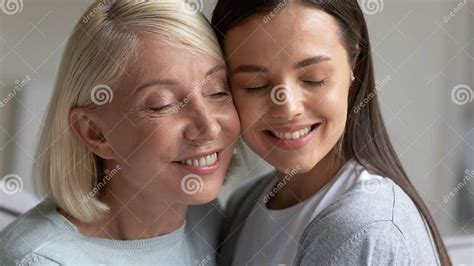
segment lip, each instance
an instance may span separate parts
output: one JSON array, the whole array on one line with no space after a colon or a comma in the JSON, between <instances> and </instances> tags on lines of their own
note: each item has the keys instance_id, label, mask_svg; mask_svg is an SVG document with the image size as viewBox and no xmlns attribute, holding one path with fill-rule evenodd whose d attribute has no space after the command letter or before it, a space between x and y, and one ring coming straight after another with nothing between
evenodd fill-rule
<instances>
[{"instance_id":1,"label":"lip","mask_svg":"<svg viewBox=\"0 0 474 266\"><path fill-rule=\"evenodd\" d=\"M191 160L201 158L201 157L215 153L219 153L218 154L224 149L219 148L215 148L210 150L197 153L190 155L185 158L177 160L175 161L179 162L183 160Z\"/></svg>"},{"instance_id":2,"label":"lip","mask_svg":"<svg viewBox=\"0 0 474 266\"><path fill-rule=\"evenodd\" d=\"M203 167L199 166L194 166L183 164L179 162L173 162L183 168L188 172L196 174L201 176L202 175L209 175L215 173L219 168L221 163L220 162L220 157L219 155L216 161L213 165Z\"/></svg>"},{"instance_id":3,"label":"lip","mask_svg":"<svg viewBox=\"0 0 474 266\"><path fill-rule=\"evenodd\" d=\"M272 130L277 131L296 131L311 126L312 130L306 135L298 139L292 140L284 140L276 137L267 132L267 129L262 133L266 139L267 139L274 145L282 149L287 150L297 150L302 148L308 144L313 136L317 131L320 127L322 123L320 122L318 123L305 125L303 126L294 126L276 127Z\"/></svg>"},{"instance_id":4,"label":"lip","mask_svg":"<svg viewBox=\"0 0 474 266\"><path fill-rule=\"evenodd\" d=\"M209 175L214 173L220 168L221 162L221 155L222 149L215 149L207 151L193 154L192 156L182 160L191 160L199 158L213 153L217 153L217 158L216 162L212 165L208 166L198 166L183 164L182 165L181 160L172 162L174 163L181 167L188 172L193 173L199 175Z\"/></svg>"},{"instance_id":5,"label":"lip","mask_svg":"<svg viewBox=\"0 0 474 266\"><path fill-rule=\"evenodd\" d=\"M278 131L291 132L296 131L312 126L316 124L321 123L322 122L318 122L316 123L303 124L295 125L289 125L272 127L274 131Z\"/></svg>"}]
</instances>

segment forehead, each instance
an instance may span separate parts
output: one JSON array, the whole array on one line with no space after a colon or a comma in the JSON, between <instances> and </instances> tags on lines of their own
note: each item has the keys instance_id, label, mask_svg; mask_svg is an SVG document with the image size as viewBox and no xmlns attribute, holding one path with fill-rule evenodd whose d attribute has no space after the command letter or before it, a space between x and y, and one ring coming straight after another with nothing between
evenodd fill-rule
<instances>
[{"instance_id":1,"label":"forehead","mask_svg":"<svg viewBox=\"0 0 474 266\"><path fill-rule=\"evenodd\" d=\"M335 53L338 49L342 48L340 30L334 18L325 12L316 8L300 5L291 5L274 14L267 13L255 15L229 31L225 43L225 51L231 62L235 60L241 61L242 58L256 58L266 60L271 60L277 57L298 57L320 53Z\"/></svg>"},{"instance_id":2,"label":"forehead","mask_svg":"<svg viewBox=\"0 0 474 266\"><path fill-rule=\"evenodd\" d=\"M184 77L182 76L204 75L208 70L217 64L222 63L215 59L201 53L193 51L189 48L179 44L174 44L151 40L146 40L141 43L137 58L130 69L131 74L135 79L140 80L151 77L156 78L163 78L176 79Z\"/></svg>"},{"instance_id":3,"label":"forehead","mask_svg":"<svg viewBox=\"0 0 474 266\"><path fill-rule=\"evenodd\" d=\"M208 71L217 65L223 64L223 60L218 60L209 56L193 51L186 47L178 45L152 40L146 39L140 43L140 47L135 58L131 64L127 66L126 72L120 79L116 92L117 96L124 96L124 98L128 98L136 88L148 82L155 80L173 80L182 85L188 87L192 86L205 79L205 76Z\"/></svg>"}]
</instances>

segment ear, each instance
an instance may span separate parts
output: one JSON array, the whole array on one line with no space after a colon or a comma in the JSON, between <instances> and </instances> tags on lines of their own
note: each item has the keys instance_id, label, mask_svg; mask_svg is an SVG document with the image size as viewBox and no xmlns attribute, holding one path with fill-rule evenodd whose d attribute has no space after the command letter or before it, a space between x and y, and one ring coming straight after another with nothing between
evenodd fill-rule
<instances>
[{"instance_id":1,"label":"ear","mask_svg":"<svg viewBox=\"0 0 474 266\"><path fill-rule=\"evenodd\" d=\"M69 124L72 130L77 137L82 140L93 153L100 157L104 159L113 159L113 153L102 131L98 125L99 123L93 117L91 111L85 109L80 107L76 107L71 110L69 114Z\"/></svg>"},{"instance_id":2,"label":"ear","mask_svg":"<svg viewBox=\"0 0 474 266\"><path fill-rule=\"evenodd\" d=\"M349 91L352 91L354 86L354 83L356 79L354 75L354 73L355 72L351 71L350 78L350 82Z\"/></svg>"}]
</instances>

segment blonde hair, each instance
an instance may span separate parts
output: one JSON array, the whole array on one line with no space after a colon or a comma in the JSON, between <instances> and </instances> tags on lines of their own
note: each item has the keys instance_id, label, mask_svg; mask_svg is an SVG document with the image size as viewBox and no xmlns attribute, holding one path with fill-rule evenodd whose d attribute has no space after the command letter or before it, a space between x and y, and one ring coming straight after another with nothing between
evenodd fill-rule
<instances>
[{"instance_id":1,"label":"blonde hair","mask_svg":"<svg viewBox=\"0 0 474 266\"><path fill-rule=\"evenodd\" d=\"M50 198L62 209L75 218L86 223L97 221L110 209L96 197L89 198L88 196L95 186L94 181L98 175L98 163L101 159L94 155L80 139L75 136L70 126L69 115L71 109L75 107L93 105L92 93L94 88L101 84L113 89L124 74L127 66L133 61L140 49L140 42L146 38L150 38L176 45L180 45L195 52L207 55L222 61L223 56L217 40L209 23L199 10L192 10L197 6L186 6L187 0L105 0L97 1L89 7L75 27L64 52L54 91L37 150L35 169L38 191Z\"/></svg>"}]
</instances>

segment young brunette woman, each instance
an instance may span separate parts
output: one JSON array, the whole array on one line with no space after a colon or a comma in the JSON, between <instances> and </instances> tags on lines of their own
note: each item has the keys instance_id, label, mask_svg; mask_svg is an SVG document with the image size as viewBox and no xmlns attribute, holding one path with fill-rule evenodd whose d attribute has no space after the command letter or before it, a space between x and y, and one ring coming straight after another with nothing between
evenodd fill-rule
<instances>
[{"instance_id":1,"label":"young brunette woman","mask_svg":"<svg viewBox=\"0 0 474 266\"><path fill-rule=\"evenodd\" d=\"M367 26L357 0L308 0L302 1L240 0L219 0L212 21L225 53L231 77L231 88L241 123L243 138L251 149L276 168L276 172L251 181L240 188L231 198L227 206L226 224L221 239L220 253L222 265L274 265L278 264L299 265L431 265L436 264L449 265L450 261L439 232L426 206L407 176L393 148L384 125L377 98Z\"/></svg>"}]
</instances>

